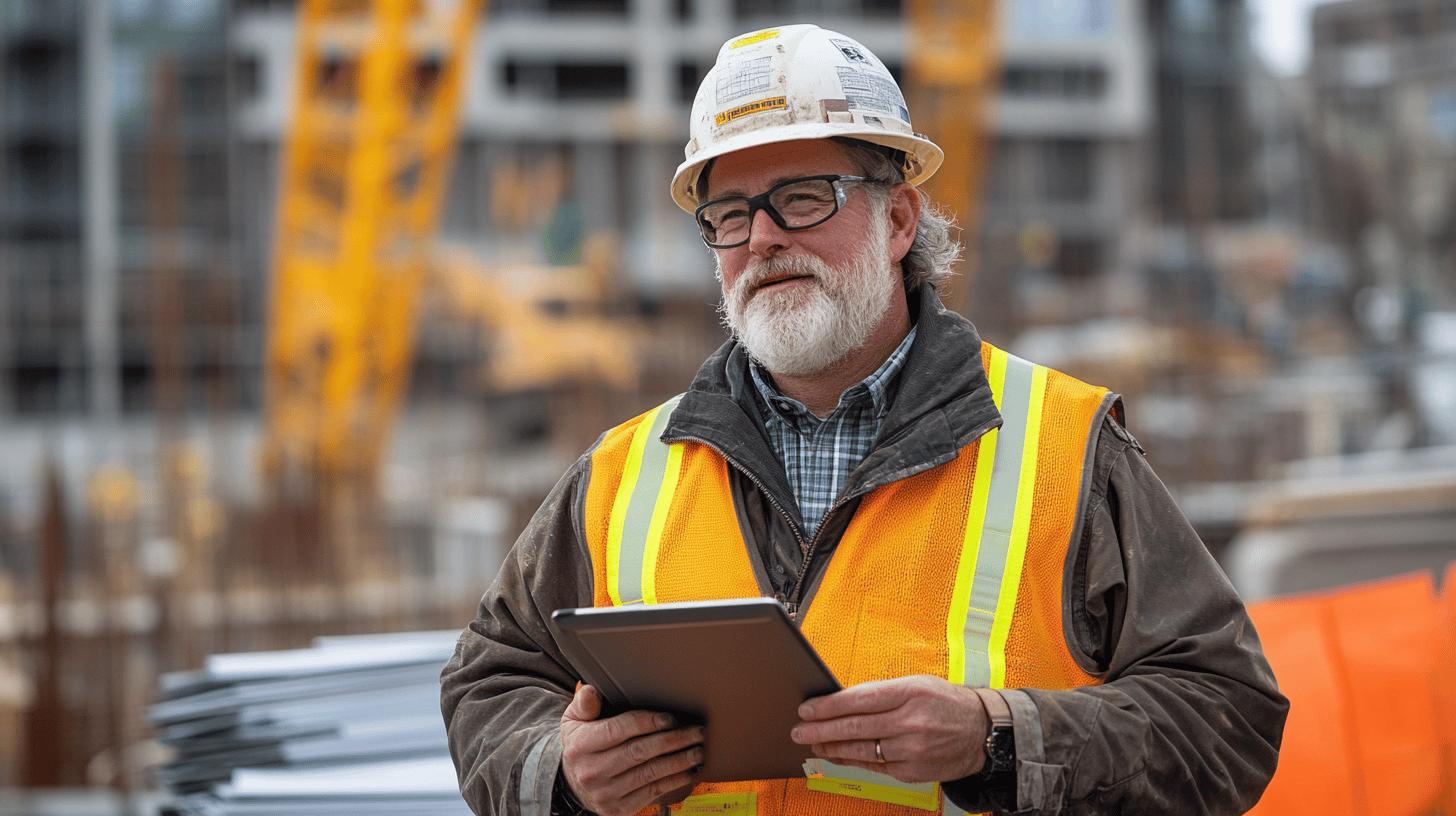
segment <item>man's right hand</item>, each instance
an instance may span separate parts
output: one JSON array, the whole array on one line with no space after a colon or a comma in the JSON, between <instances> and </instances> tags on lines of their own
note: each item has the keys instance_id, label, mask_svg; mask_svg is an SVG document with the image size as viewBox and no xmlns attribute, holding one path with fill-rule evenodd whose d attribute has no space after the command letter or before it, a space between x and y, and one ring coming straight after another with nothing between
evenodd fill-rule
<instances>
[{"instance_id":1,"label":"man's right hand","mask_svg":"<svg viewBox=\"0 0 1456 816\"><path fill-rule=\"evenodd\" d=\"M602 698L595 688L582 684L564 714L560 725L563 745L562 770L571 791L581 805L602 816L628 816L678 790L685 799L703 762L702 727L673 728L673 717L664 713L633 711L601 720Z\"/></svg>"}]
</instances>

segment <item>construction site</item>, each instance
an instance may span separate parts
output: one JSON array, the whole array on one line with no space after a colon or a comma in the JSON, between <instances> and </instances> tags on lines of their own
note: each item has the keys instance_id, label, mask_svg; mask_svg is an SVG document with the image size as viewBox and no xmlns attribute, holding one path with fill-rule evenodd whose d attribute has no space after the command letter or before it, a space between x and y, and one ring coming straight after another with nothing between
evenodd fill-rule
<instances>
[{"instance_id":1,"label":"construction site","mask_svg":"<svg viewBox=\"0 0 1456 816\"><path fill-rule=\"evenodd\" d=\"M543 497L604 431L682 392L725 339L713 253L668 194L699 84L729 37L784 23L809 22L853 36L886 62L922 132L951 150L926 192L955 216L966 249L943 299L1000 348L1123 394L1128 428L1246 604L1292 708L1279 771L1255 813L1456 814L1456 291L1456 0L1343 0L1311 4L1291 32L1265 33L1272 0L189 0L0 0L0 814L464 814L439 715L439 669ZM1277 64L1260 42L1297 36L1306 48L1297 66Z\"/></svg>"}]
</instances>

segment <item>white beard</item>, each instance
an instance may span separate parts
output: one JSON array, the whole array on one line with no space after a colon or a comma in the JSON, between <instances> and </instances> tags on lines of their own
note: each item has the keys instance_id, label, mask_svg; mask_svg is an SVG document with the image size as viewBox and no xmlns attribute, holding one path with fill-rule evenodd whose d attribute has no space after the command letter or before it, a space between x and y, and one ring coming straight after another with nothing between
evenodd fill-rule
<instances>
[{"instance_id":1,"label":"white beard","mask_svg":"<svg viewBox=\"0 0 1456 816\"><path fill-rule=\"evenodd\" d=\"M875 224L860 251L841 271L812 256L795 256L751 261L731 290L726 292L718 310L723 321L753 359L773 373L799 376L824 372L864 344L885 314L895 289L895 276L887 261L889 226L882 212L875 212L871 222ZM768 290L754 294L761 281L785 275L812 275L814 280L790 284L787 291Z\"/></svg>"}]
</instances>

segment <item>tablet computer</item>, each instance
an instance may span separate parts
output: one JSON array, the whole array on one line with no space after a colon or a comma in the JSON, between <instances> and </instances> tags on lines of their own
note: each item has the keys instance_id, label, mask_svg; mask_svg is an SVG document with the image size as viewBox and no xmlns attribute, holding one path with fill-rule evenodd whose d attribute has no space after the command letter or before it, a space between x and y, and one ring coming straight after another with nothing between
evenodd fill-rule
<instances>
[{"instance_id":1,"label":"tablet computer","mask_svg":"<svg viewBox=\"0 0 1456 816\"><path fill-rule=\"evenodd\" d=\"M788 733L799 720L796 709L805 699L841 690L839 683L788 616L784 607L773 598L558 610L551 616L562 650L584 681L601 691L611 714L636 709L671 712L682 722L705 724L704 764L697 781L706 782L803 777L802 763L813 755L809 748L792 743Z\"/></svg>"}]
</instances>

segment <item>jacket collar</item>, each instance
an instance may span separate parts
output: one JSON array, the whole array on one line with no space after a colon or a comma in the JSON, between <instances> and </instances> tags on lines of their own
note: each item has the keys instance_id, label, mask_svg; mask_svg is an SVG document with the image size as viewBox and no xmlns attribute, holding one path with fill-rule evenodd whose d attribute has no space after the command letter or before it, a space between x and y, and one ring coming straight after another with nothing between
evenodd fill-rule
<instances>
[{"instance_id":1,"label":"jacket collar","mask_svg":"<svg viewBox=\"0 0 1456 816\"><path fill-rule=\"evenodd\" d=\"M922 285L911 298L918 332L900 377L899 387L874 446L850 478L848 490L858 494L885 483L904 478L954 458L961 447L1001 424L981 359L981 340L975 327L961 315L945 309L932 287ZM661 438L665 441L696 438L716 448L782 498L792 497L783 468L773 453L753 398L746 351L732 338L706 360L670 418Z\"/></svg>"}]
</instances>

